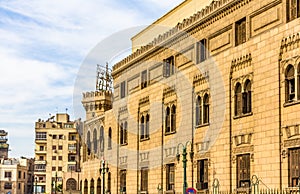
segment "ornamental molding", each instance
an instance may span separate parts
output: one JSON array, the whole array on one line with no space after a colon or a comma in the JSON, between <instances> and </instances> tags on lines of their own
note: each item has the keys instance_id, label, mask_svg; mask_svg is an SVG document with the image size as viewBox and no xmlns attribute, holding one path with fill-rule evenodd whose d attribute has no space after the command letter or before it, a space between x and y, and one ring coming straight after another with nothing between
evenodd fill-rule
<instances>
[{"instance_id":1,"label":"ornamental molding","mask_svg":"<svg viewBox=\"0 0 300 194\"><path fill-rule=\"evenodd\" d=\"M200 11L178 23L177 25L166 32L157 36L153 41L142 47L120 61L113 66L113 71L112 75L115 76L121 71L129 66L133 63L136 63L143 59L146 55L157 50L158 49L163 47L168 48L178 42L183 40L193 34L209 26L219 20L241 8L253 0L213 0L210 4Z\"/></svg>"},{"instance_id":2,"label":"ornamental molding","mask_svg":"<svg viewBox=\"0 0 300 194\"><path fill-rule=\"evenodd\" d=\"M299 32L297 33L296 33L287 37L283 38L281 42L280 52L279 56L279 60L282 60L282 55L287 52L293 50L297 48L300 48L300 32Z\"/></svg>"}]
</instances>

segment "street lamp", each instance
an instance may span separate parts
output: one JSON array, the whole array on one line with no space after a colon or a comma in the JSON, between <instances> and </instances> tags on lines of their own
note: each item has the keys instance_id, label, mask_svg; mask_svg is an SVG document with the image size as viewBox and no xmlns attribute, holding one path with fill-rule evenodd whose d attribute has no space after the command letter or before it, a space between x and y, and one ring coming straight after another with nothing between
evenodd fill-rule
<instances>
[{"instance_id":1,"label":"street lamp","mask_svg":"<svg viewBox=\"0 0 300 194\"><path fill-rule=\"evenodd\" d=\"M179 149L181 145L182 149L182 153L183 159L182 158L184 172L184 176L183 179L184 177L183 186L183 194L184 194L186 190L188 185L187 186L186 173L186 166L187 160L186 155L187 157L187 152L186 150L188 145L191 145L190 157L190 158L192 162L194 154L193 150L193 146L191 141L187 141L185 144L185 145L181 143L180 142L177 146L177 153L176 157L178 162L180 161L180 151Z\"/></svg>"},{"instance_id":2,"label":"street lamp","mask_svg":"<svg viewBox=\"0 0 300 194\"><path fill-rule=\"evenodd\" d=\"M109 168L108 165L105 160L102 160L100 166L100 170L99 168L100 175L102 172L102 194L105 194L105 173L108 172L109 172Z\"/></svg>"}]
</instances>

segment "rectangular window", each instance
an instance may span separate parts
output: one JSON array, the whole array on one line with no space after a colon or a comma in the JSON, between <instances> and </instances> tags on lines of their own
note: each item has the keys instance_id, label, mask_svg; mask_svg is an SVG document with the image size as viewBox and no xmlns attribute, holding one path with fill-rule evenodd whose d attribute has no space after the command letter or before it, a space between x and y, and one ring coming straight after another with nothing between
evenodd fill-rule
<instances>
[{"instance_id":1,"label":"rectangular window","mask_svg":"<svg viewBox=\"0 0 300 194\"><path fill-rule=\"evenodd\" d=\"M148 168L142 168L141 171L141 191L148 191Z\"/></svg>"},{"instance_id":2,"label":"rectangular window","mask_svg":"<svg viewBox=\"0 0 300 194\"><path fill-rule=\"evenodd\" d=\"M64 136L63 135L59 135L59 139L64 139Z\"/></svg>"},{"instance_id":3,"label":"rectangular window","mask_svg":"<svg viewBox=\"0 0 300 194\"><path fill-rule=\"evenodd\" d=\"M175 188L175 165L173 164L167 164L166 169L166 189L169 190L174 190Z\"/></svg>"},{"instance_id":4,"label":"rectangular window","mask_svg":"<svg viewBox=\"0 0 300 194\"><path fill-rule=\"evenodd\" d=\"M58 156L58 160L62 160L62 156Z\"/></svg>"},{"instance_id":5,"label":"rectangular window","mask_svg":"<svg viewBox=\"0 0 300 194\"><path fill-rule=\"evenodd\" d=\"M46 165L44 164L36 164L35 167L35 171L40 172L45 172L46 170Z\"/></svg>"},{"instance_id":6,"label":"rectangular window","mask_svg":"<svg viewBox=\"0 0 300 194\"><path fill-rule=\"evenodd\" d=\"M197 44L197 51L198 63L205 61L207 58L207 54L206 50L207 46L207 42L206 39L204 39L200 40Z\"/></svg>"},{"instance_id":7,"label":"rectangular window","mask_svg":"<svg viewBox=\"0 0 300 194\"><path fill-rule=\"evenodd\" d=\"M59 145L58 148L59 150L63 150L63 146L61 145Z\"/></svg>"},{"instance_id":8,"label":"rectangular window","mask_svg":"<svg viewBox=\"0 0 300 194\"><path fill-rule=\"evenodd\" d=\"M74 164L70 165L68 165L68 172L74 172L76 169L76 165Z\"/></svg>"},{"instance_id":9,"label":"rectangular window","mask_svg":"<svg viewBox=\"0 0 300 194\"><path fill-rule=\"evenodd\" d=\"M235 38L236 46L241 44L245 42L246 42L246 18L244 18L235 23Z\"/></svg>"},{"instance_id":10,"label":"rectangular window","mask_svg":"<svg viewBox=\"0 0 300 194\"><path fill-rule=\"evenodd\" d=\"M56 150L56 145L53 145L52 148L52 150Z\"/></svg>"},{"instance_id":11,"label":"rectangular window","mask_svg":"<svg viewBox=\"0 0 300 194\"><path fill-rule=\"evenodd\" d=\"M58 168L58 171L62 171L62 167L60 165Z\"/></svg>"},{"instance_id":12,"label":"rectangular window","mask_svg":"<svg viewBox=\"0 0 300 194\"><path fill-rule=\"evenodd\" d=\"M52 171L56 171L56 167L54 166L52 166Z\"/></svg>"},{"instance_id":13,"label":"rectangular window","mask_svg":"<svg viewBox=\"0 0 300 194\"><path fill-rule=\"evenodd\" d=\"M237 186L238 188L243 187L250 187L250 154L244 154L242 155L238 155L237 158Z\"/></svg>"},{"instance_id":14,"label":"rectangular window","mask_svg":"<svg viewBox=\"0 0 300 194\"><path fill-rule=\"evenodd\" d=\"M40 151L44 151L45 149L45 147L44 146L40 146Z\"/></svg>"},{"instance_id":15,"label":"rectangular window","mask_svg":"<svg viewBox=\"0 0 300 194\"><path fill-rule=\"evenodd\" d=\"M39 156L39 161L43 161L44 160L44 156Z\"/></svg>"},{"instance_id":16,"label":"rectangular window","mask_svg":"<svg viewBox=\"0 0 300 194\"><path fill-rule=\"evenodd\" d=\"M120 95L121 98L124 98L126 94L126 92L125 94L126 88L125 81L123 81L122 83L121 81Z\"/></svg>"},{"instance_id":17,"label":"rectangular window","mask_svg":"<svg viewBox=\"0 0 300 194\"><path fill-rule=\"evenodd\" d=\"M21 171L18 171L18 178L21 179Z\"/></svg>"},{"instance_id":18,"label":"rectangular window","mask_svg":"<svg viewBox=\"0 0 300 194\"><path fill-rule=\"evenodd\" d=\"M300 0L288 0L287 3L287 21L290 21L300 17Z\"/></svg>"},{"instance_id":19,"label":"rectangular window","mask_svg":"<svg viewBox=\"0 0 300 194\"><path fill-rule=\"evenodd\" d=\"M7 178L11 178L12 176L12 175L11 171L5 171L5 173L4 177Z\"/></svg>"},{"instance_id":20,"label":"rectangular window","mask_svg":"<svg viewBox=\"0 0 300 194\"><path fill-rule=\"evenodd\" d=\"M207 189L208 189L208 160L206 159L202 160L198 160L197 165L197 182L196 186L198 190Z\"/></svg>"},{"instance_id":21,"label":"rectangular window","mask_svg":"<svg viewBox=\"0 0 300 194\"><path fill-rule=\"evenodd\" d=\"M298 181L300 170L299 171L300 165L300 159L299 161L300 155L300 148L295 148L297 149L289 149L289 186L292 187L298 187L299 185Z\"/></svg>"},{"instance_id":22,"label":"rectangular window","mask_svg":"<svg viewBox=\"0 0 300 194\"><path fill-rule=\"evenodd\" d=\"M126 170L121 170L120 173L120 189L121 193L124 192L125 194L126 190Z\"/></svg>"},{"instance_id":23,"label":"rectangular window","mask_svg":"<svg viewBox=\"0 0 300 194\"><path fill-rule=\"evenodd\" d=\"M163 61L163 75L164 77L168 77L174 74L175 72L175 68L174 57L172 56L164 60Z\"/></svg>"},{"instance_id":24,"label":"rectangular window","mask_svg":"<svg viewBox=\"0 0 300 194\"><path fill-rule=\"evenodd\" d=\"M146 70L142 72L141 75L141 89L148 87L147 86L147 70Z\"/></svg>"},{"instance_id":25,"label":"rectangular window","mask_svg":"<svg viewBox=\"0 0 300 194\"><path fill-rule=\"evenodd\" d=\"M52 156L52 160L56 160L56 156Z\"/></svg>"},{"instance_id":26,"label":"rectangular window","mask_svg":"<svg viewBox=\"0 0 300 194\"><path fill-rule=\"evenodd\" d=\"M10 182L5 182L4 187L4 189L12 189L12 183Z\"/></svg>"},{"instance_id":27,"label":"rectangular window","mask_svg":"<svg viewBox=\"0 0 300 194\"><path fill-rule=\"evenodd\" d=\"M54 139L57 139L57 135L52 135L53 140Z\"/></svg>"},{"instance_id":28,"label":"rectangular window","mask_svg":"<svg viewBox=\"0 0 300 194\"><path fill-rule=\"evenodd\" d=\"M36 132L36 140L46 140L47 138L47 133L45 132Z\"/></svg>"}]
</instances>

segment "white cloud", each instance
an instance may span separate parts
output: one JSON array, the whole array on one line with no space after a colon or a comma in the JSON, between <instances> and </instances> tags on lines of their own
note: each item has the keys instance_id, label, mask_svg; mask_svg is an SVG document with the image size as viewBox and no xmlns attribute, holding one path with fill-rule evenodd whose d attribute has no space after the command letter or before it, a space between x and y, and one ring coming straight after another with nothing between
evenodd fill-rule
<instances>
[{"instance_id":1,"label":"white cloud","mask_svg":"<svg viewBox=\"0 0 300 194\"><path fill-rule=\"evenodd\" d=\"M127 28L149 24L183 0L132 0L128 1L118 0L94 0L90 1L80 0L65 1L57 0L35 0L29 1L13 0L1 0L0 5L0 118L0 128L8 131L13 150L11 157L17 157L21 153L27 156L33 153L34 131L34 123L38 118L47 119L49 113L55 114L56 110L63 113L67 107L72 116L72 95L77 72L85 56L103 39L114 33ZM23 137L24 141L18 141ZM96 70L96 64L90 64L95 66Z\"/></svg>"}]
</instances>

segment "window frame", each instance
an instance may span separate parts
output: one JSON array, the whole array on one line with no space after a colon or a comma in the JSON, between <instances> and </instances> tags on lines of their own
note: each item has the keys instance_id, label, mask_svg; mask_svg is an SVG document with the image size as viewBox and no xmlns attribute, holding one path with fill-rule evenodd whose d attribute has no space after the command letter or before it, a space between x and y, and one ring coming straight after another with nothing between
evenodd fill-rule
<instances>
[{"instance_id":1,"label":"window frame","mask_svg":"<svg viewBox=\"0 0 300 194\"><path fill-rule=\"evenodd\" d=\"M300 0L287 0L287 10L286 12L287 22L289 22L300 17Z\"/></svg>"},{"instance_id":2,"label":"window frame","mask_svg":"<svg viewBox=\"0 0 300 194\"><path fill-rule=\"evenodd\" d=\"M201 189L208 189L208 159L202 159L197 161L197 186L198 184L197 189L203 190Z\"/></svg>"},{"instance_id":3,"label":"window frame","mask_svg":"<svg viewBox=\"0 0 300 194\"><path fill-rule=\"evenodd\" d=\"M126 81L124 81L120 83L120 98L124 98L126 95Z\"/></svg>"},{"instance_id":4,"label":"window frame","mask_svg":"<svg viewBox=\"0 0 300 194\"><path fill-rule=\"evenodd\" d=\"M149 168L147 167L142 167L140 171L141 179L141 191L146 192L144 191L148 192L149 178Z\"/></svg>"},{"instance_id":5,"label":"window frame","mask_svg":"<svg viewBox=\"0 0 300 194\"><path fill-rule=\"evenodd\" d=\"M173 163L169 163L171 164L167 164L166 167L166 189L167 191L174 190L175 188L175 164Z\"/></svg>"},{"instance_id":6,"label":"window frame","mask_svg":"<svg viewBox=\"0 0 300 194\"><path fill-rule=\"evenodd\" d=\"M198 42L197 43L197 62L200 63L205 61L205 59L206 61L208 57L207 54L208 56L207 51L207 39L202 39Z\"/></svg>"},{"instance_id":7,"label":"window frame","mask_svg":"<svg viewBox=\"0 0 300 194\"><path fill-rule=\"evenodd\" d=\"M147 87L148 83L148 79L147 70L145 70L141 72L141 89L143 89Z\"/></svg>"},{"instance_id":8,"label":"window frame","mask_svg":"<svg viewBox=\"0 0 300 194\"><path fill-rule=\"evenodd\" d=\"M247 40L247 28L246 17L245 17L241 19L236 22L235 23L235 45L237 46L246 42Z\"/></svg>"},{"instance_id":9,"label":"window frame","mask_svg":"<svg viewBox=\"0 0 300 194\"><path fill-rule=\"evenodd\" d=\"M174 56L171 56L163 60L163 77L168 78L166 77L170 77L170 76L175 74L175 61Z\"/></svg>"}]
</instances>

